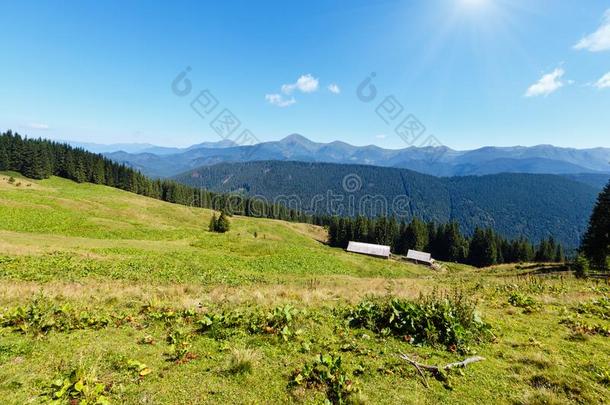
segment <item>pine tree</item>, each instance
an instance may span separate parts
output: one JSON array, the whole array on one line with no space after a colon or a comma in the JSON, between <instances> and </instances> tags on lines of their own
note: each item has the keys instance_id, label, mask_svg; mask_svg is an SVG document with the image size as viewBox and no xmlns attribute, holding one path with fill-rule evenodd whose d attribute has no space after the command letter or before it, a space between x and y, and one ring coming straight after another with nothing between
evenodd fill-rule
<instances>
[{"instance_id":1,"label":"pine tree","mask_svg":"<svg viewBox=\"0 0 610 405\"><path fill-rule=\"evenodd\" d=\"M406 227L402 233L401 231L400 245L401 253L406 254L410 248L411 249L423 251L428 247L428 230L425 224L417 218L414 218Z\"/></svg>"},{"instance_id":2,"label":"pine tree","mask_svg":"<svg viewBox=\"0 0 610 405\"><path fill-rule=\"evenodd\" d=\"M541 241L536 252L535 259L538 262L553 262L555 258L556 254L556 248L557 250L556 244L552 235L549 239Z\"/></svg>"},{"instance_id":3,"label":"pine tree","mask_svg":"<svg viewBox=\"0 0 610 405\"><path fill-rule=\"evenodd\" d=\"M215 213L214 213L210 221L209 226L208 228L210 232L216 232L217 227L217 223L218 221Z\"/></svg>"},{"instance_id":4,"label":"pine tree","mask_svg":"<svg viewBox=\"0 0 610 405\"><path fill-rule=\"evenodd\" d=\"M357 241L366 241L367 239L367 235L368 229L366 219L362 216L358 216L355 221L354 228L354 239Z\"/></svg>"},{"instance_id":5,"label":"pine tree","mask_svg":"<svg viewBox=\"0 0 610 405\"><path fill-rule=\"evenodd\" d=\"M432 254L433 257L437 257L439 250L437 246L438 245L437 240L437 228L435 222L429 222L427 225L427 232L428 236L427 238L428 242L425 250Z\"/></svg>"},{"instance_id":6,"label":"pine tree","mask_svg":"<svg viewBox=\"0 0 610 405\"><path fill-rule=\"evenodd\" d=\"M0 142L0 171L4 171L9 169L9 157L4 145Z\"/></svg>"},{"instance_id":7,"label":"pine tree","mask_svg":"<svg viewBox=\"0 0 610 405\"><path fill-rule=\"evenodd\" d=\"M446 255L445 260L457 262L465 261L468 249L466 240L463 237L459 229L457 222L451 222L444 227L441 238L441 245L442 245Z\"/></svg>"},{"instance_id":8,"label":"pine tree","mask_svg":"<svg viewBox=\"0 0 610 405\"><path fill-rule=\"evenodd\" d=\"M556 251L554 261L558 263L562 263L565 262L565 256L563 248L561 244L558 244L556 248Z\"/></svg>"},{"instance_id":9,"label":"pine tree","mask_svg":"<svg viewBox=\"0 0 610 405\"><path fill-rule=\"evenodd\" d=\"M368 228L367 233L367 237L366 242L371 243L377 243L376 240L376 221L372 220L373 219L368 219L367 222L367 226Z\"/></svg>"},{"instance_id":10,"label":"pine tree","mask_svg":"<svg viewBox=\"0 0 610 405\"><path fill-rule=\"evenodd\" d=\"M483 230L479 228L476 228L470 243L468 261L471 264L478 267L486 267L495 264L497 259L497 249L495 235L491 229Z\"/></svg>"},{"instance_id":11,"label":"pine tree","mask_svg":"<svg viewBox=\"0 0 610 405\"><path fill-rule=\"evenodd\" d=\"M230 223L224 211L222 211L218 219L216 228L216 232L223 233L228 232L230 229Z\"/></svg>"},{"instance_id":12,"label":"pine tree","mask_svg":"<svg viewBox=\"0 0 610 405\"><path fill-rule=\"evenodd\" d=\"M608 269L608 257L610 254L610 181L599 195L591 216L589 222L588 228L583 238L580 250L590 262L593 267L604 269Z\"/></svg>"},{"instance_id":13,"label":"pine tree","mask_svg":"<svg viewBox=\"0 0 610 405\"><path fill-rule=\"evenodd\" d=\"M337 247L340 245L339 234L339 222L337 217L333 216L330 221L329 226L329 242L330 246Z\"/></svg>"},{"instance_id":14,"label":"pine tree","mask_svg":"<svg viewBox=\"0 0 610 405\"><path fill-rule=\"evenodd\" d=\"M92 182L98 184L104 184L105 182L105 176L104 163L100 158L94 165L92 175Z\"/></svg>"}]
</instances>

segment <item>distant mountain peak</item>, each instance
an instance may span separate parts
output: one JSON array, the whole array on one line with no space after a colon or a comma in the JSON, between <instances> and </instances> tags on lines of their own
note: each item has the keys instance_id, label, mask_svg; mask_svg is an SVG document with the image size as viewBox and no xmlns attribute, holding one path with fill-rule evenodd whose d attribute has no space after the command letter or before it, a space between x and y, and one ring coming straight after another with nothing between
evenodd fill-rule
<instances>
[{"instance_id":1,"label":"distant mountain peak","mask_svg":"<svg viewBox=\"0 0 610 405\"><path fill-rule=\"evenodd\" d=\"M301 144L311 145L315 144L315 143L304 136L296 133L289 135L279 141L280 143L285 144L291 143L292 144L296 143Z\"/></svg>"}]
</instances>

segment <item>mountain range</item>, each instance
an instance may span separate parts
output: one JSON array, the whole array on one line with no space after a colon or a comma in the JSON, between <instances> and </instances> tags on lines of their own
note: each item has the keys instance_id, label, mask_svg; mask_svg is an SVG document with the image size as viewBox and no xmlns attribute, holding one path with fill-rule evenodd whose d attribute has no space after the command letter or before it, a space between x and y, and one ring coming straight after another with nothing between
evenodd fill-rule
<instances>
[{"instance_id":1,"label":"mountain range","mask_svg":"<svg viewBox=\"0 0 610 405\"><path fill-rule=\"evenodd\" d=\"M406 220L414 217L439 223L457 221L463 231L470 235L476 227L491 227L506 237L515 238L522 236L537 242L552 235L568 247L577 247L585 229L594 203L602 185L610 176L602 174L574 175L557 175L510 173L474 176L436 177L405 169L389 168L367 165L355 165L285 161L258 161L239 163L225 163L201 167L174 177L179 182L216 191L243 194L286 205L290 207L320 214L355 215L359 214L372 217L379 215L393 215Z\"/></svg>"},{"instance_id":2,"label":"mountain range","mask_svg":"<svg viewBox=\"0 0 610 405\"><path fill-rule=\"evenodd\" d=\"M115 151L108 147L102 152L111 159L128 165L154 177L170 177L201 166L208 166L220 163L275 160L369 165L409 169L436 176L451 176L482 175L500 173L536 173L555 174L610 173L610 148L577 149L557 147L550 145L502 147L483 147L475 150L457 151L444 146L434 147L409 147L402 149L384 149L377 146L355 146L342 142L316 143L296 133L278 141L240 146L228 141L198 144L187 148L168 148L145 145L123 147L114 144ZM82 144L87 149L98 152L100 148L95 149Z\"/></svg>"},{"instance_id":3,"label":"mountain range","mask_svg":"<svg viewBox=\"0 0 610 405\"><path fill-rule=\"evenodd\" d=\"M106 154L119 151L131 154L149 154L164 155L179 154L191 150L201 148L209 148L213 149L237 146L235 143L229 140L223 140L216 142L205 142L190 146L186 148L170 147L158 146L148 143L126 143L106 144L72 141L61 141L76 147L84 149L94 153Z\"/></svg>"}]
</instances>

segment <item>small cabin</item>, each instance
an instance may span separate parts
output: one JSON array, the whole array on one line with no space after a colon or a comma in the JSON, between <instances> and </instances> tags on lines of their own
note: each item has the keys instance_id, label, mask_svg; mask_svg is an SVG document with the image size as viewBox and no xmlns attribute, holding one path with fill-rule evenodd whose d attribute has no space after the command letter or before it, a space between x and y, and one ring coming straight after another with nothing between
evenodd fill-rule
<instances>
[{"instance_id":1,"label":"small cabin","mask_svg":"<svg viewBox=\"0 0 610 405\"><path fill-rule=\"evenodd\" d=\"M431 266L436 262L432 258L430 253L423 252L409 249L407 254L406 259L413 262L417 264L422 264L426 265Z\"/></svg>"},{"instance_id":2,"label":"small cabin","mask_svg":"<svg viewBox=\"0 0 610 405\"><path fill-rule=\"evenodd\" d=\"M389 259L390 255L390 246L373 244L358 242L350 241L348 245L347 250L349 252L367 255L382 258Z\"/></svg>"}]
</instances>

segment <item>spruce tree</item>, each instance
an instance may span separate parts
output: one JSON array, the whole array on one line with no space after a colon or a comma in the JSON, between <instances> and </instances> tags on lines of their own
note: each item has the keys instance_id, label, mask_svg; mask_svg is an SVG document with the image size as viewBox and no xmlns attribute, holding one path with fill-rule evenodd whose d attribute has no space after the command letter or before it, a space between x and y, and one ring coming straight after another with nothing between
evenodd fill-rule
<instances>
[{"instance_id":1,"label":"spruce tree","mask_svg":"<svg viewBox=\"0 0 610 405\"><path fill-rule=\"evenodd\" d=\"M590 262L593 267L604 269L608 269L608 257L610 254L610 181L599 195L591 216L589 222L588 228L583 238L580 250Z\"/></svg>"},{"instance_id":2,"label":"spruce tree","mask_svg":"<svg viewBox=\"0 0 610 405\"><path fill-rule=\"evenodd\" d=\"M445 226L441 237L442 241L443 249L446 255L444 260L459 262L466 260L468 248L466 242L461 233L457 222L451 222Z\"/></svg>"},{"instance_id":3,"label":"spruce tree","mask_svg":"<svg viewBox=\"0 0 610 405\"><path fill-rule=\"evenodd\" d=\"M208 228L210 232L216 232L217 226L217 218L215 213L214 213L210 221L209 226Z\"/></svg>"},{"instance_id":4,"label":"spruce tree","mask_svg":"<svg viewBox=\"0 0 610 405\"><path fill-rule=\"evenodd\" d=\"M368 229L366 219L362 216L358 216L355 221L354 228L354 239L357 241L366 241L367 239L367 235Z\"/></svg>"},{"instance_id":5,"label":"spruce tree","mask_svg":"<svg viewBox=\"0 0 610 405\"><path fill-rule=\"evenodd\" d=\"M4 171L9 169L9 157L4 145L0 143L0 171Z\"/></svg>"},{"instance_id":6,"label":"spruce tree","mask_svg":"<svg viewBox=\"0 0 610 405\"><path fill-rule=\"evenodd\" d=\"M425 224L420 220L418 218L414 218L408 226L406 231L407 233L407 242L410 249L421 251L425 250L428 244L428 231Z\"/></svg>"},{"instance_id":7,"label":"spruce tree","mask_svg":"<svg viewBox=\"0 0 610 405\"><path fill-rule=\"evenodd\" d=\"M495 264L497 259L497 248L495 235L491 229L483 230L479 228L476 228L470 243L468 259L469 263L477 267L486 267Z\"/></svg>"},{"instance_id":8,"label":"spruce tree","mask_svg":"<svg viewBox=\"0 0 610 405\"><path fill-rule=\"evenodd\" d=\"M561 244L558 244L556 248L556 251L554 261L558 263L562 263L565 262L565 256L563 248Z\"/></svg>"},{"instance_id":9,"label":"spruce tree","mask_svg":"<svg viewBox=\"0 0 610 405\"><path fill-rule=\"evenodd\" d=\"M224 211L222 211L218 219L216 228L216 232L223 233L228 232L230 228L230 223Z\"/></svg>"}]
</instances>

